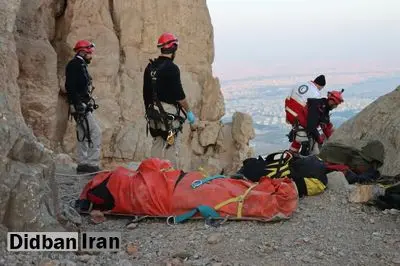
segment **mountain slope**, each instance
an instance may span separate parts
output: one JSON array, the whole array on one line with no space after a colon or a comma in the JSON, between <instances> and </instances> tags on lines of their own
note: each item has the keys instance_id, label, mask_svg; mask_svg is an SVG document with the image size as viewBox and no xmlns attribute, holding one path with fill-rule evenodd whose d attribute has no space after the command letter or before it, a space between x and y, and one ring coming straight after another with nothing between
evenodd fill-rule
<instances>
[{"instance_id":1,"label":"mountain slope","mask_svg":"<svg viewBox=\"0 0 400 266\"><path fill-rule=\"evenodd\" d=\"M380 97L361 111L356 116L342 124L335 132L331 140L352 146L355 142L364 143L370 140L379 140L385 145L385 163L382 168L382 174L394 175L400 173L400 158L399 154L400 150L400 86L393 91L385 95Z\"/></svg>"}]
</instances>

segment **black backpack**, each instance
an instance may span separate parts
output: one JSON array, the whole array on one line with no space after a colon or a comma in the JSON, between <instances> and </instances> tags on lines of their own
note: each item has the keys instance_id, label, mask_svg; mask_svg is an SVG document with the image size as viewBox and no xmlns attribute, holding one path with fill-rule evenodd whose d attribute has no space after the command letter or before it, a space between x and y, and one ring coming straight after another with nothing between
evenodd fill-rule
<instances>
[{"instance_id":1,"label":"black backpack","mask_svg":"<svg viewBox=\"0 0 400 266\"><path fill-rule=\"evenodd\" d=\"M379 208L383 210L386 209L396 209L400 210L400 182L391 185L385 189L385 191L384 195L378 197L373 203ZM397 177L391 177L394 179L400 180L400 175L395 176Z\"/></svg>"},{"instance_id":2,"label":"black backpack","mask_svg":"<svg viewBox=\"0 0 400 266\"><path fill-rule=\"evenodd\" d=\"M242 166L237 173L239 175L243 175L247 179L253 182L258 182L263 176L267 176L271 178L281 178L290 175L289 162L293 156L290 152L285 151L283 152L278 152L270 154L264 158L260 156L257 158L249 158L244 160Z\"/></svg>"}]
</instances>

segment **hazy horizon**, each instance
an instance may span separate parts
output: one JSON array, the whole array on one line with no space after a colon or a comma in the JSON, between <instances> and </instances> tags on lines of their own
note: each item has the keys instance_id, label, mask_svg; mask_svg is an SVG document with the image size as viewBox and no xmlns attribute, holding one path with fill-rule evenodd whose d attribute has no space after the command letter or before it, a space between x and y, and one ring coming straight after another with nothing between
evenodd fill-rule
<instances>
[{"instance_id":1,"label":"hazy horizon","mask_svg":"<svg viewBox=\"0 0 400 266\"><path fill-rule=\"evenodd\" d=\"M397 34L400 30L400 17L397 12L400 8L400 1L392 0L378 1L364 0L338 0L332 1L298 0L207 0L214 30L215 57L213 67L213 73L222 80L226 80L256 76L291 75L308 75L312 76L319 73L342 73L342 77L336 76L331 78L339 81L352 80L360 80L362 75L368 76L371 72L376 76L381 76L400 73L399 60L400 39ZM343 73L354 73L353 77L346 77Z\"/></svg>"}]
</instances>

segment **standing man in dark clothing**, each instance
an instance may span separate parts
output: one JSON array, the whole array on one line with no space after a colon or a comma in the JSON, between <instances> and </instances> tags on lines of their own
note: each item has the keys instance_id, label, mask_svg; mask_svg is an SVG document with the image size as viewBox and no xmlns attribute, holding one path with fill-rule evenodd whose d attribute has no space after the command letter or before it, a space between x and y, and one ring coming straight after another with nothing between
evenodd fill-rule
<instances>
[{"instance_id":1,"label":"standing man in dark clothing","mask_svg":"<svg viewBox=\"0 0 400 266\"><path fill-rule=\"evenodd\" d=\"M74 47L76 54L72 60L70 60L66 67L66 79L65 86L67 93L70 106L70 112L76 122L77 140L77 159L78 163L77 170L78 173L92 173L100 170L101 130L92 112L98 107L95 103L91 95L94 89L92 85L92 79L88 72L87 67L90 63L92 59L92 54L94 51L94 44L86 40L79 40Z\"/></svg>"},{"instance_id":2,"label":"standing man in dark clothing","mask_svg":"<svg viewBox=\"0 0 400 266\"><path fill-rule=\"evenodd\" d=\"M153 143L150 156L170 160L176 168L179 168L178 156L179 148L179 131L180 133L186 117L191 125L195 122L195 117L188 104L185 93L182 87L179 67L173 62L178 45L178 40L172 33L164 33L159 37L157 47L161 49L161 54L157 59L151 60L146 68L144 73L143 96L146 113L146 118L148 122L148 129L153 138Z\"/></svg>"}]
</instances>

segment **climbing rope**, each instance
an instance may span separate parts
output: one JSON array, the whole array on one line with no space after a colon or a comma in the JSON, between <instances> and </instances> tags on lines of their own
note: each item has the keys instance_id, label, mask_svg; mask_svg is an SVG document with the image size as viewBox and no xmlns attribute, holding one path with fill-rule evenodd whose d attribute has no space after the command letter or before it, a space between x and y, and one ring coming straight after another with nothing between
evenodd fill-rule
<instances>
[{"instance_id":1,"label":"climbing rope","mask_svg":"<svg viewBox=\"0 0 400 266\"><path fill-rule=\"evenodd\" d=\"M103 170L99 171L90 173L78 174L73 174L61 173L57 173L56 171L55 175L62 176L73 177L90 176L95 174L102 173L110 172L113 170Z\"/></svg>"}]
</instances>

